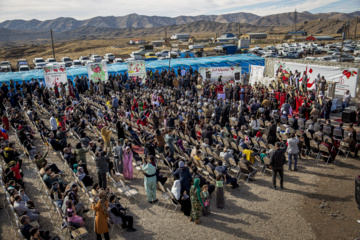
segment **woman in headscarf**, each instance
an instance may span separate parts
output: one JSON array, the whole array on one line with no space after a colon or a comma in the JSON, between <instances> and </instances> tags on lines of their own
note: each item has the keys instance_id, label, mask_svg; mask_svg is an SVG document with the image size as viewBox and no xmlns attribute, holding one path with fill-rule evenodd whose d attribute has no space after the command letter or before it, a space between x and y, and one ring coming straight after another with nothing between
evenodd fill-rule
<instances>
[{"instance_id":1,"label":"woman in headscarf","mask_svg":"<svg viewBox=\"0 0 360 240\"><path fill-rule=\"evenodd\" d=\"M123 174L125 178L131 180L133 177L133 167L132 162L133 154L130 148L130 147L127 146L123 154Z\"/></svg>"},{"instance_id":2,"label":"woman in headscarf","mask_svg":"<svg viewBox=\"0 0 360 240\"><path fill-rule=\"evenodd\" d=\"M181 212L182 210L185 216L190 216L191 206L191 202L189 196L184 192L185 193L181 193L181 187L180 180L175 180L173 185L171 191L175 199L180 203L181 207Z\"/></svg>"},{"instance_id":3,"label":"woman in headscarf","mask_svg":"<svg viewBox=\"0 0 360 240\"><path fill-rule=\"evenodd\" d=\"M199 224L200 222L199 218L200 218L202 211L203 205L204 207L201 195L200 180L201 179L197 178L194 180L194 184L193 184L190 189L191 209L191 214L190 221L191 221L195 220L195 224Z\"/></svg>"},{"instance_id":4,"label":"woman in headscarf","mask_svg":"<svg viewBox=\"0 0 360 240\"><path fill-rule=\"evenodd\" d=\"M156 186L157 182L156 173L156 168L155 157L153 156L149 156L148 158L148 162L147 164L144 158L143 160L143 164L142 168L145 176L144 179L145 190L147 195L148 201L150 203L155 203L159 200L156 199Z\"/></svg>"},{"instance_id":5,"label":"woman in headscarf","mask_svg":"<svg viewBox=\"0 0 360 240\"><path fill-rule=\"evenodd\" d=\"M109 234L108 221L107 221L109 216L108 211L109 201L108 201L106 192L102 190L99 194L99 201L96 203L92 203L91 208L95 213L96 217L95 218L95 231L97 238L97 240L101 240L102 239L101 234L105 234L104 235L105 240L109 240L110 239Z\"/></svg>"},{"instance_id":6,"label":"woman in headscarf","mask_svg":"<svg viewBox=\"0 0 360 240\"><path fill-rule=\"evenodd\" d=\"M91 186L93 185L93 181L92 177L91 177L84 172L84 168L82 167L78 167L76 175L78 177L79 181L82 181L86 187Z\"/></svg>"}]
</instances>

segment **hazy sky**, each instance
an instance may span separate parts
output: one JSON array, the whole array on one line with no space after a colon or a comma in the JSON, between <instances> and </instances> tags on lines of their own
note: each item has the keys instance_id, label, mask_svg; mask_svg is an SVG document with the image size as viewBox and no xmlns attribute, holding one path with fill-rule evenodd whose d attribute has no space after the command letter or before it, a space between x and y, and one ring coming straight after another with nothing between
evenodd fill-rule
<instances>
[{"instance_id":1,"label":"hazy sky","mask_svg":"<svg viewBox=\"0 0 360 240\"><path fill-rule=\"evenodd\" d=\"M86 19L98 16L123 16L132 13L147 15L169 16L173 17L183 15L220 14L236 12L247 12L256 14L261 16L285 12L292 12L296 8L298 12L307 11L314 13L325 12L351 12L360 10L360 0L267 0L183 0L179 1L171 0L133 0L129 1L119 0L40 0L0 0L0 22L7 20L20 19L30 20L35 19L41 20L54 19L60 17L71 17L77 19Z\"/></svg>"}]
</instances>

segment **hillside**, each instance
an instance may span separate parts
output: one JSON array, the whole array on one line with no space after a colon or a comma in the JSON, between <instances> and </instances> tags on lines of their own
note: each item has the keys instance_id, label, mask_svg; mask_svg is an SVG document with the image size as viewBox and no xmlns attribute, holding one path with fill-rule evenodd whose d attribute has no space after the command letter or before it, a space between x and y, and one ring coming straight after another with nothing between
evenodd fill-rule
<instances>
[{"instance_id":1,"label":"hillside","mask_svg":"<svg viewBox=\"0 0 360 240\"><path fill-rule=\"evenodd\" d=\"M241 12L232 14L212 15L186 16L171 17L151 16L132 14L124 16L108 16L104 17L100 16L84 20L79 20L72 18L65 18L63 17L51 20L40 21L35 19L27 21L25 20L10 20L0 23L0 28L31 31L47 31L52 28L54 32L66 32L81 28L88 27L114 29L139 28L153 28L167 26L182 25L202 21L221 23L248 23L253 25L266 27L269 26L288 26L293 24L294 13L292 12L270 15L262 17L250 13ZM308 12L299 12L297 22L301 23L305 21L309 21L319 19L331 19L348 20L357 16L360 16L360 10L352 13L339 13L337 12L312 14Z\"/></svg>"}]
</instances>

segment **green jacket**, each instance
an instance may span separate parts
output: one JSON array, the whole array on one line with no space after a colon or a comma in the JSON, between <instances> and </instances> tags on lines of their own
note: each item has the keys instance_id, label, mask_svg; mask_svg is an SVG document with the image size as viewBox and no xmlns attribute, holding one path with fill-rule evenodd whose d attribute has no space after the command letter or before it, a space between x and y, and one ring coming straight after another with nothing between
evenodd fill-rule
<instances>
[{"instance_id":1,"label":"green jacket","mask_svg":"<svg viewBox=\"0 0 360 240\"><path fill-rule=\"evenodd\" d=\"M81 148L80 149L76 149L75 151L76 155L76 161L78 164L81 160L82 162L82 163L86 164L86 154L89 150L90 149Z\"/></svg>"}]
</instances>

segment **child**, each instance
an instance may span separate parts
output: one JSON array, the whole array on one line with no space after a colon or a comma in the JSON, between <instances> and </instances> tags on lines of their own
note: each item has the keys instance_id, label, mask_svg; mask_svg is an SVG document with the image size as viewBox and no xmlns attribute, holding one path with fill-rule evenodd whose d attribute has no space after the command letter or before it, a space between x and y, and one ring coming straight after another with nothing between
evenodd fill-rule
<instances>
[{"instance_id":1,"label":"child","mask_svg":"<svg viewBox=\"0 0 360 240\"><path fill-rule=\"evenodd\" d=\"M201 193L202 200L204 205L203 210L203 216L208 216L210 213L210 196L208 190L208 185L204 184L206 185L203 185Z\"/></svg>"},{"instance_id":2,"label":"child","mask_svg":"<svg viewBox=\"0 0 360 240\"><path fill-rule=\"evenodd\" d=\"M216 177L216 202L217 208L221 208L220 209L224 208L225 203L224 196L223 182L221 174Z\"/></svg>"}]
</instances>

